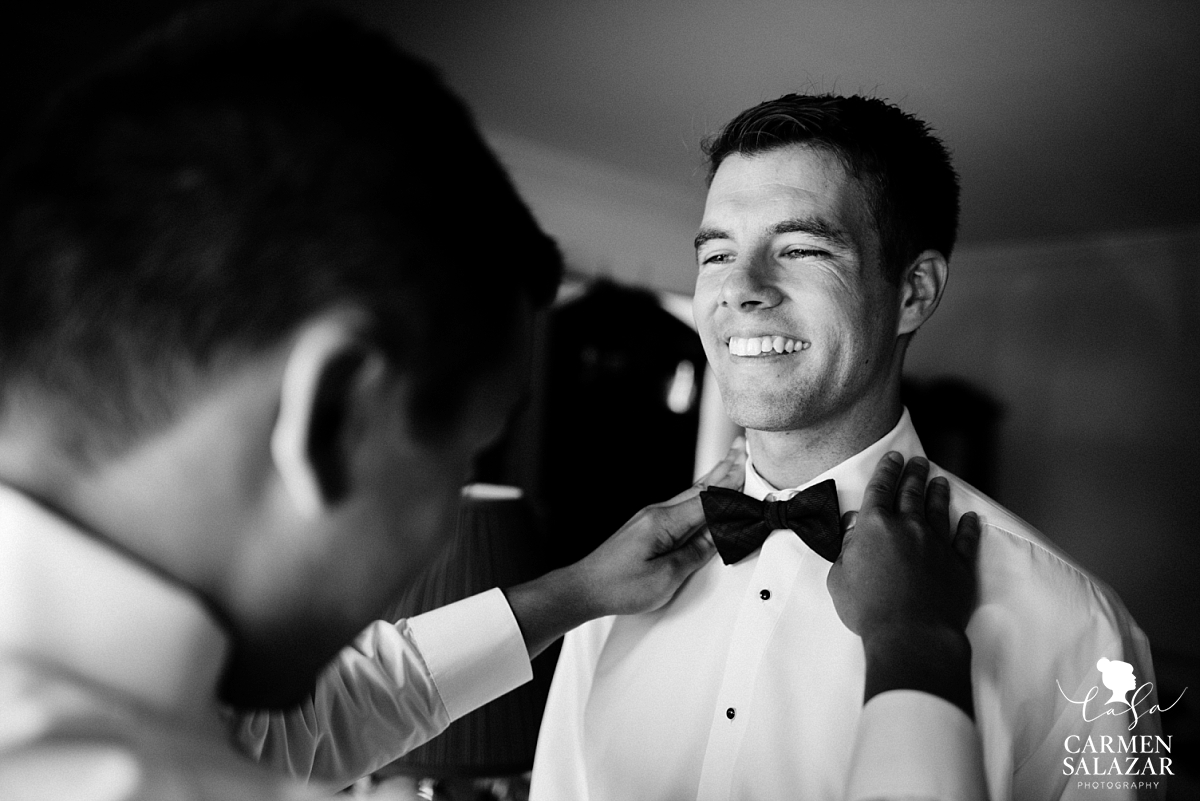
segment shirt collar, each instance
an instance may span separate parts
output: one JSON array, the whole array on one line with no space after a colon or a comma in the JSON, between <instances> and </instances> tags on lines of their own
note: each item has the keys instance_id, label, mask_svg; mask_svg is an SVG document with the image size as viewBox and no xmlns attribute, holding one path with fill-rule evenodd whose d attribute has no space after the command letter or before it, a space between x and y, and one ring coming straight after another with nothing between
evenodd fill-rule
<instances>
[{"instance_id":1,"label":"shirt collar","mask_svg":"<svg viewBox=\"0 0 1200 801\"><path fill-rule=\"evenodd\" d=\"M225 634L196 597L126 557L16 490L0 484L0 649L15 652L44 664L55 666L173 716L189 718L202 725L217 725L215 691L229 645Z\"/></svg>"},{"instance_id":2,"label":"shirt collar","mask_svg":"<svg viewBox=\"0 0 1200 801\"><path fill-rule=\"evenodd\" d=\"M744 493L761 501L771 494L774 500L787 500L798 492L828 479L833 479L837 487L839 506L842 513L859 510L866 486L883 455L890 451L899 451L907 460L915 456L925 455L906 407L899 421L893 429L870 446L807 482L789 489L778 489L765 480L753 466L752 453L747 460Z\"/></svg>"}]
</instances>

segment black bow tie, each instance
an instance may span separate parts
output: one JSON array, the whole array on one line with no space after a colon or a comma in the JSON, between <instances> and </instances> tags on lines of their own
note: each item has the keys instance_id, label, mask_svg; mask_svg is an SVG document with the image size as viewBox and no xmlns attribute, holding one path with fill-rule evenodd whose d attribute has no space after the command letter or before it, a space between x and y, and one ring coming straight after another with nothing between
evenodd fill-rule
<instances>
[{"instance_id":1,"label":"black bow tie","mask_svg":"<svg viewBox=\"0 0 1200 801\"><path fill-rule=\"evenodd\" d=\"M834 479L829 479L806 489L785 501L759 501L740 492L719 487L711 487L700 494L708 526L719 553L726 564L734 564L760 548L769 534L776 529L791 529L815 552L830 562L835 561L840 553L843 536L840 524L840 511Z\"/></svg>"}]
</instances>

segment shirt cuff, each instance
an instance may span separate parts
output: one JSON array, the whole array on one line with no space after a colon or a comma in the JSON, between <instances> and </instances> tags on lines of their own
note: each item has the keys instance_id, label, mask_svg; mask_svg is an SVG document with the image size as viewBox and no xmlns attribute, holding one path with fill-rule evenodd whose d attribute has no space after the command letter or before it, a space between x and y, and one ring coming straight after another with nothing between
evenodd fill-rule
<instances>
[{"instance_id":1,"label":"shirt cuff","mask_svg":"<svg viewBox=\"0 0 1200 801\"><path fill-rule=\"evenodd\" d=\"M498 587L408 619L407 626L422 656L452 722L532 679L532 670L524 639L507 600Z\"/></svg>"},{"instance_id":2,"label":"shirt cuff","mask_svg":"<svg viewBox=\"0 0 1200 801\"><path fill-rule=\"evenodd\" d=\"M963 711L953 704L930 694L911 690L893 690L876 695L862 708L848 783L847 800L913 798L952 801L986 801L987 795L981 745L975 725Z\"/></svg>"}]
</instances>

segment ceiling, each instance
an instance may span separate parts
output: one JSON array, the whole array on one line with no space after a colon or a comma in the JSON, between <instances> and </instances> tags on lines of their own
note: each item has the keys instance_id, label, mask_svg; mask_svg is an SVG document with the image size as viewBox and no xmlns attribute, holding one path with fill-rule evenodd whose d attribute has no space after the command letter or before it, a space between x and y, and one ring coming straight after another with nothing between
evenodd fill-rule
<instances>
[{"instance_id":1,"label":"ceiling","mask_svg":"<svg viewBox=\"0 0 1200 801\"><path fill-rule=\"evenodd\" d=\"M599 161L699 194L703 183L697 142L743 108L792 90L862 91L889 99L930 122L951 146L964 185L962 241L976 243L1200 225L1200 4L1190 0L1044 0L1040 2L789 2L785 0L640 2L633 0L578 2L480 0L476 2L347 0L346 4L390 31L402 45L436 63L488 128Z\"/></svg>"},{"instance_id":2,"label":"ceiling","mask_svg":"<svg viewBox=\"0 0 1200 801\"><path fill-rule=\"evenodd\" d=\"M436 63L490 132L610 167L702 199L703 183L698 141L744 108L788 91L805 90L871 93L891 100L929 121L951 146L964 184L962 241L972 244L1200 226L1200 2L1193 0L841 0L754 0L722 3L711 0L324 0L355 11L391 33L402 45ZM117 4L45 0L35 4L9 4L0 14L1 101L17 118L63 78L186 4L180 0L123 0ZM0 125L0 147L15 128Z\"/></svg>"}]
</instances>

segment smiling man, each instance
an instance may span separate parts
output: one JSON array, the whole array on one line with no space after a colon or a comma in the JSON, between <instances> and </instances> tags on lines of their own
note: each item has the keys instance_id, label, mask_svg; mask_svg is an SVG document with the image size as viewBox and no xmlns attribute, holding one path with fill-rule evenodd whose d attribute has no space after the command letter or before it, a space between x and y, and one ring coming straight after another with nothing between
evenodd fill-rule
<instances>
[{"instance_id":1,"label":"smiling man","mask_svg":"<svg viewBox=\"0 0 1200 801\"><path fill-rule=\"evenodd\" d=\"M759 155L730 154L712 180L702 228L696 239L698 274L694 305L696 320L730 417L754 432L781 433L785 436L754 436L757 469L780 486L793 486L812 474L807 472L851 448L853 453L882 436L899 418L899 377L904 343L896 340L915 331L936 306L946 274L945 258L934 248L918 255L904 288L910 293L902 305L893 301L899 276L884 276L881 244L874 232L865 190L857 181L848 181L836 154L795 144Z\"/></svg>"},{"instance_id":2,"label":"smiling man","mask_svg":"<svg viewBox=\"0 0 1200 801\"><path fill-rule=\"evenodd\" d=\"M878 693L871 686L877 647L844 624L839 544L784 529L777 505L766 505L764 541L733 547L716 540L722 555L695 574L670 604L653 613L594 621L567 636L545 715L533 783L534 800L724 799L964 798L969 790L955 778L974 756L961 747L979 737L988 793L995 799L1091 797L1062 769L1065 737L1127 734L1129 715L1086 721L1058 690L1090 686L1097 657L1135 663L1139 677L1152 675L1146 640L1116 597L1027 524L935 465L928 470L950 482L951 518L975 511L982 525L977 576L978 603L965 631L941 636L915 625L888 647L938 662L970 664L970 689L964 693L926 692L918 680ZM934 312L943 294L957 229L958 183L946 149L921 121L878 99L789 95L746 110L709 142L710 186L696 245L695 319L729 416L747 429L746 494L757 500L815 499L829 491L841 513L859 511L872 470L889 450L921 463L922 447L899 395L902 365L911 337ZM865 737L893 748L891 756L856 765ZM1157 791L1128 782L1110 798ZM1157 733L1154 716L1137 724Z\"/></svg>"}]
</instances>

